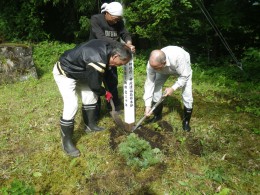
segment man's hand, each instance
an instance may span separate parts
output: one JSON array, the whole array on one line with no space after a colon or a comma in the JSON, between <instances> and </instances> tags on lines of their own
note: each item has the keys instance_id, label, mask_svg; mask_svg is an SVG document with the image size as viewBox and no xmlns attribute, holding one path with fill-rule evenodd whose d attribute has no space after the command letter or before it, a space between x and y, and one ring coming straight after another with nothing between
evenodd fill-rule
<instances>
[{"instance_id":1,"label":"man's hand","mask_svg":"<svg viewBox=\"0 0 260 195\"><path fill-rule=\"evenodd\" d=\"M151 107L150 106L146 106L145 109L145 116L149 117L152 113L150 113L151 109Z\"/></svg>"},{"instance_id":2,"label":"man's hand","mask_svg":"<svg viewBox=\"0 0 260 195\"><path fill-rule=\"evenodd\" d=\"M113 98L112 94L108 91L106 91L105 97L108 102L110 102L110 99Z\"/></svg>"},{"instance_id":3,"label":"man's hand","mask_svg":"<svg viewBox=\"0 0 260 195\"><path fill-rule=\"evenodd\" d=\"M135 48L134 44L133 46L131 42L127 42L126 45L127 46L130 48L133 53L135 53Z\"/></svg>"},{"instance_id":4,"label":"man's hand","mask_svg":"<svg viewBox=\"0 0 260 195\"><path fill-rule=\"evenodd\" d=\"M166 88L164 92L164 96L169 96L175 91L170 87L168 88Z\"/></svg>"}]
</instances>

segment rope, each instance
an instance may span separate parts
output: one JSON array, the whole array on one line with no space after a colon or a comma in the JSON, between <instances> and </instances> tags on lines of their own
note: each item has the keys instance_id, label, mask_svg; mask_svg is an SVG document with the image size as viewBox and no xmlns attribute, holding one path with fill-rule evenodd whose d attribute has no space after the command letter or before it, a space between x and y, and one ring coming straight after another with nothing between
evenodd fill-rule
<instances>
[{"instance_id":1,"label":"rope","mask_svg":"<svg viewBox=\"0 0 260 195\"><path fill-rule=\"evenodd\" d=\"M223 36L221 32L218 28L211 16L204 5L201 1L202 0L196 0L197 3L202 12L205 16L208 21L220 38L222 42L235 62L237 66L240 70L243 70L242 63L238 61L238 60L229 46L227 42Z\"/></svg>"}]
</instances>

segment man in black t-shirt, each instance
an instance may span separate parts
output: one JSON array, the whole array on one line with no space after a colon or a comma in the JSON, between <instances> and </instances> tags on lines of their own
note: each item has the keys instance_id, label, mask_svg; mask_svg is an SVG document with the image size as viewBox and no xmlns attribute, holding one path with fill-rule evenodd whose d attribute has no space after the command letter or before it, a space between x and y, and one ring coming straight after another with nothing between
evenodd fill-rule
<instances>
[{"instance_id":1,"label":"man in black t-shirt","mask_svg":"<svg viewBox=\"0 0 260 195\"><path fill-rule=\"evenodd\" d=\"M132 41L131 37L129 33L125 28L124 22L122 18L123 12L123 8L121 4L117 2L112 2L110 3L104 3L101 7L101 14L96 14L91 17L91 26L89 39L98 39L107 41L111 43L122 41L130 48L132 52L135 52L135 46L132 45ZM118 82L118 76L116 67L111 67L109 71L104 75L104 80L107 84L108 90L112 93L115 106L117 111L121 109L119 107L120 105L120 101L118 95L118 88L117 90ZM98 115L99 113L101 103L99 98L99 106L97 107L98 111Z\"/></svg>"}]
</instances>

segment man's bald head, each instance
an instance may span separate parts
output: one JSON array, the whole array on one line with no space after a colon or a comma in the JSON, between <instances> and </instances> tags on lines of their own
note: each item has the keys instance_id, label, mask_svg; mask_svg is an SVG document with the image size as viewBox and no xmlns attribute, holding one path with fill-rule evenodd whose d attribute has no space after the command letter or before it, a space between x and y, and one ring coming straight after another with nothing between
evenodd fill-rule
<instances>
[{"instance_id":1,"label":"man's bald head","mask_svg":"<svg viewBox=\"0 0 260 195\"><path fill-rule=\"evenodd\" d=\"M166 56L164 52L160 50L153 50L150 55L149 60L149 62L150 66L156 70L162 69L165 66L166 62Z\"/></svg>"}]
</instances>

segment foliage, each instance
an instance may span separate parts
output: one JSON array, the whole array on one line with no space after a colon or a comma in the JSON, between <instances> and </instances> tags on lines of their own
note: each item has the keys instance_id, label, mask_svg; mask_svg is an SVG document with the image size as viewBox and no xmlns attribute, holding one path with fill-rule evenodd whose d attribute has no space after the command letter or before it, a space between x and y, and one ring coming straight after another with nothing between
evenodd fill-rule
<instances>
[{"instance_id":1,"label":"foliage","mask_svg":"<svg viewBox=\"0 0 260 195\"><path fill-rule=\"evenodd\" d=\"M221 168L217 168L213 170L209 169L207 170L205 174L207 178L212 179L217 182L219 183L223 183L224 179L225 181L224 170Z\"/></svg>"},{"instance_id":2,"label":"foliage","mask_svg":"<svg viewBox=\"0 0 260 195\"><path fill-rule=\"evenodd\" d=\"M251 47L259 47L259 27L258 23L259 13L259 5L258 1L250 1L244 0L240 1L230 0L211 1L193 0L123 0L124 10L124 16L127 28L132 34L137 50L153 47L161 47L172 44L185 47L194 57L207 57L209 61L215 60L222 63L225 56L229 55L226 48L221 42L218 34L207 20L200 6L205 7L210 16L213 20L230 47L239 59L245 50ZM13 41L22 40L31 42L49 40L56 40L71 43L79 43L88 40L89 35L90 23L89 18L94 14L100 13L101 1L77 0L40 0L20 1L11 0L9 1L0 1L1 12L0 13L0 41Z\"/></svg>"},{"instance_id":3,"label":"foliage","mask_svg":"<svg viewBox=\"0 0 260 195\"><path fill-rule=\"evenodd\" d=\"M65 51L74 47L76 45L74 44L67 44L61 43L57 41L53 42L44 41L36 45L35 46L33 52L34 58L34 62L37 68L39 76L42 76L44 73L51 72L52 69L54 65L58 60L61 54L65 52Z\"/></svg>"},{"instance_id":4,"label":"foliage","mask_svg":"<svg viewBox=\"0 0 260 195\"><path fill-rule=\"evenodd\" d=\"M44 22L43 18L41 18L41 14L37 10L37 6L36 2L30 1L25 2L19 1L9 0L11 1L2 1L0 4L1 8L0 17L0 29L1 33L5 40L25 40L38 41L49 37L42 29L42 26Z\"/></svg>"},{"instance_id":5,"label":"foliage","mask_svg":"<svg viewBox=\"0 0 260 195\"><path fill-rule=\"evenodd\" d=\"M246 51L245 49L243 60L245 62L252 62L259 63L260 61L260 49L256 48L253 48L252 47L248 48Z\"/></svg>"},{"instance_id":6,"label":"foliage","mask_svg":"<svg viewBox=\"0 0 260 195\"><path fill-rule=\"evenodd\" d=\"M153 1L148 0L142 1L144 0L137 0L135 1L124 1L126 5L125 12L125 16L127 23L130 32L137 35L142 38L146 38L153 41L157 46L158 44L160 48L164 44L172 40L171 36L175 36L172 32L176 32L176 30L180 24L180 21L177 21L181 14L177 11L180 6L183 10L188 11L192 7L189 1L184 0L182 1L178 1L178 8L173 9L174 5L172 0L162 0L164 1L156 0L151 0Z\"/></svg>"},{"instance_id":7,"label":"foliage","mask_svg":"<svg viewBox=\"0 0 260 195\"><path fill-rule=\"evenodd\" d=\"M127 166L128 165L135 167L143 168L147 168L160 162L161 162L162 155L161 151L157 148L152 149L150 145L147 141L144 140L139 138L136 134L132 133L131 133L124 142L120 143L119 146L119 153L124 157L127 162Z\"/></svg>"},{"instance_id":8,"label":"foliage","mask_svg":"<svg viewBox=\"0 0 260 195\"><path fill-rule=\"evenodd\" d=\"M83 41L86 41L86 38L85 40L83 39L87 37L85 36L89 34L90 24L90 19L86 17L88 16L81 16L79 21L80 29L79 31L74 32L74 34L77 39L81 39L82 36L83 38L82 42Z\"/></svg>"},{"instance_id":9,"label":"foliage","mask_svg":"<svg viewBox=\"0 0 260 195\"><path fill-rule=\"evenodd\" d=\"M17 195L34 195L35 193L35 189L31 186L27 185L24 181L21 181L16 179L11 183L10 187L4 187L0 188L0 191L2 195L10 195L8 194Z\"/></svg>"},{"instance_id":10,"label":"foliage","mask_svg":"<svg viewBox=\"0 0 260 195\"><path fill-rule=\"evenodd\" d=\"M68 39L76 39L80 34L85 33L87 38L89 33L86 29L88 23L85 18L88 17L94 13L96 13L95 9L96 5L94 1L82 0L73 1L71 0L41 0L19 1L12 0L10 1L1 1L0 6L2 9L0 13L0 37L7 41L23 40L30 41L41 41L54 38L58 40L62 40L66 39L67 43L68 42L72 41Z\"/></svg>"},{"instance_id":11,"label":"foliage","mask_svg":"<svg viewBox=\"0 0 260 195\"><path fill-rule=\"evenodd\" d=\"M222 188L220 192L219 190L219 192L214 194L215 195L229 195L231 192L232 191L228 188L223 188L223 190Z\"/></svg>"}]
</instances>

